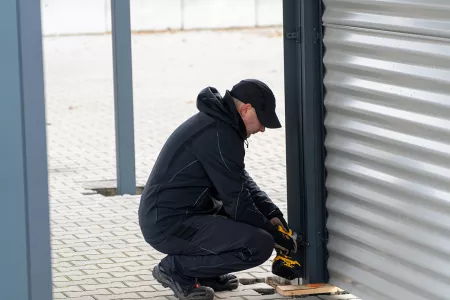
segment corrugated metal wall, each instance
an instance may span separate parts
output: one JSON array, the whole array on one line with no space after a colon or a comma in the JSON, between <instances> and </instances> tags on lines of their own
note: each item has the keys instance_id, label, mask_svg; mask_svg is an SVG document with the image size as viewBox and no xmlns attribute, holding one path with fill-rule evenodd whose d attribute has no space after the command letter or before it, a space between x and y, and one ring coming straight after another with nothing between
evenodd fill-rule
<instances>
[{"instance_id":1,"label":"corrugated metal wall","mask_svg":"<svg viewBox=\"0 0 450 300\"><path fill-rule=\"evenodd\" d=\"M327 132L325 143L327 154L325 162L328 174L326 182L329 238L328 248L330 255L328 262L331 282L366 300L397 300L450 299L450 0L346 0L324 1L324 26L325 106L326 110L325 125Z\"/></svg>"}]
</instances>

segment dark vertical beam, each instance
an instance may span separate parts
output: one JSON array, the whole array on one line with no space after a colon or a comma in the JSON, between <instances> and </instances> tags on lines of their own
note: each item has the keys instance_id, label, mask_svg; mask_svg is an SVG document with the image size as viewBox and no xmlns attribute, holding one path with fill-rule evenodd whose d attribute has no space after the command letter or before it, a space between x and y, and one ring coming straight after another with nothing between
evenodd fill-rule
<instances>
[{"instance_id":1,"label":"dark vertical beam","mask_svg":"<svg viewBox=\"0 0 450 300\"><path fill-rule=\"evenodd\" d=\"M52 299L49 210L45 109L40 1L32 0L2 0L0 4L0 100L0 139L2 143L0 150L0 183L1 187L0 234L1 239L0 256L0 280L2 288L0 292L2 299L20 299L35 300Z\"/></svg>"},{"instance_id":2,"label":"dark vertical beam","mask_svg":"<svg viewBox=\"0 0 450 300\"><path fill-rule=\"evenodd\" d=\"M115 115L116 142L117 194L129 194L133 195L136 194L135 157L134 134L133 105L132 66L131 35L130 20L130 0L111 0L112 18L113 61L114 79Z\"/></svg>"},{"instance_id":3,"label":"dark vertical beam","mask_svg":"<svg viewBox=\"0 0 450 300\"><path fill-rule=\"evenodd\" d=\"M302 117L303 119L302 94L302 52L300 30L300 23L301 19L300 10L300 1L292 0L283 0L283 20L284 42L284 70L285 92L286 146L287 199L288 215L288 222L291 229L300 234L304 234L305 230L305 205L304 186L303 163L303 130ZM301 248L295 258L299 260L303 266L305 260L305 249Z\"/></svg>"},{"instance_id":4,"label":"dark vertical beam","mask_svg":"<svg viewBox=\"0 0 450 300\"><path fill-rule=\"evenodd\" d=\"M322 1L302 0L301 3L302 77L303 133L304 176L306 207L306 234L309 245L306 252L306 277L308 282L313 283L328 282L326 263L326 212L324 198L324 131L323 108L322 39Z\"/></svg>"}]
</instances>

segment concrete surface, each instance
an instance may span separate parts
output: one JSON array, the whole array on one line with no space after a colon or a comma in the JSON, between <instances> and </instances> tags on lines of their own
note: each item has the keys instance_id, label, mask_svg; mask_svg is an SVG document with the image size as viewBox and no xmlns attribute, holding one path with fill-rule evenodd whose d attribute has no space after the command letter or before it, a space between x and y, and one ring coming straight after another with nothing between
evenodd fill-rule
<instances>
[{"instance_id":1,"label":"concrete surface","mask_svg":"<svg viewBox=\"0 0 450 300\"><path fill-rule=\"evenodd\" d=\"M244 27L282 25L282 0L130 0L131 18L131 30L136 31L175 30L186 29L215 28ZM111 0L41 0L43 35L63 35L103 33L111 31Z\"/></svg>"},{"instance_id":2,"label":"concrete surface","mask_svg":"<svg viewBox=\"0 0 450 300\"><path fill-rule=\"evenodd\" d=\"M115 184L115 158L111 36L103 36L44 38L44 50L49 168L52 260L54 299L102 300L107 299L150 299L163 300L174 299L172 291L161 287L152 277L150 271L164 255L151 248L142 238L137 218L139 196L126 196L106 197L94 193L88 187ZM284 124L282 38L279 29L219 32L190 32L133 36L133 62L137 185L143 185L165 139L177 125L196 111L195 100L198 92L208 84L216 87L222 92L244 77L256 77L267 82L273 89L279 101L277 111ZM250 138L246 161L248 171L260 185L285 212L286 210L285 157L285 138L284 129L268 131ZM263 295L254 290L268 289L260 283L253 287L242 285L238 291L217 294L217 299L283 299L279 294ZM238 274L249 283L256 283L271 275L270 260L261 266Z\"/></svg>"}]
</instances>

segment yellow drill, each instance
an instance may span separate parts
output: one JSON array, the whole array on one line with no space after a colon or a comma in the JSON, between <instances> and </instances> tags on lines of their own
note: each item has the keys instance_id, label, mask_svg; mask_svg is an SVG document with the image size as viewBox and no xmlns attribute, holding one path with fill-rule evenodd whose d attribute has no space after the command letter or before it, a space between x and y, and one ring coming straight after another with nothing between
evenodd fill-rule
<instances>
[{"instance_id":1,"label":"yellow drill","mask_svg":"<svg viewBox=\"0 0 450 300\"><path fill-rule=\"evenodd\" d=\"M298 278L302 276L303 270L302 266L298 261L291 258L291 253L288 251L284 251L281 249L276 249L277 255L274 260L272 266L272 273L278 276L291 280ZM298 235L291 230L287 231L281 226L278 226L278 229L282 234L287 235L296 241L298 248L300 245L304 245L303 241L299 239Z\"/></svg>"}]
</instances>

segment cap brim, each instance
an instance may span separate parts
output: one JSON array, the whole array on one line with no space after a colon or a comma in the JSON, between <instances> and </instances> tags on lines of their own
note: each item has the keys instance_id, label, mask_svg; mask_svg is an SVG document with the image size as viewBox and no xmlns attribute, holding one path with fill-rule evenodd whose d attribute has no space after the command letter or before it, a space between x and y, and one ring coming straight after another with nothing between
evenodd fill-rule
<instances>
[{"instance_id":1,"label":"cap brim","mask_svg":"<svg viewBox=\"0 0 450 300\"><path fill-rule=\"evenodd\" d=\"M275 112L270 112L272 113L267 112L259 115L258 118L261 124L262 125L267 128L273 129L280 128L282 127L280 122Z\"/></svg>"}]
</instances>

